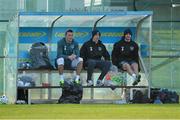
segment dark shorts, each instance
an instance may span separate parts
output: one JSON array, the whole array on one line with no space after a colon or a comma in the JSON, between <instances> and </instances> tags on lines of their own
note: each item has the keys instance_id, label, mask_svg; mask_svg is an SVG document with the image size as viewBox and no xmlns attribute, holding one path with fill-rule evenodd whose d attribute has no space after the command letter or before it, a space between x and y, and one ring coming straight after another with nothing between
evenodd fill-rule
<instances>
[{"instance_id":1,"label":"dark shorts","mask_svg":"<svg viewBox=\"0 0 180 120\"><path fill-rule=\"evenodd\" d=\"M118 67L123 70L123 64L128 63L130 65L134 63L138 63L132 60L129 61L123 61L119 62L119 66Z\"/></svg>"},{"instance_id":2,"label":"dark shorts","mask_svg":"<svg viewBox=\"0 0 180 120\"><path fill-rule=\"evenodd\" d=\"M72 61L69 59L64 59L64 68L67 69L75 69L73 68L72 68L71 63L72 65Z\"/></svg>"}]
</instances>

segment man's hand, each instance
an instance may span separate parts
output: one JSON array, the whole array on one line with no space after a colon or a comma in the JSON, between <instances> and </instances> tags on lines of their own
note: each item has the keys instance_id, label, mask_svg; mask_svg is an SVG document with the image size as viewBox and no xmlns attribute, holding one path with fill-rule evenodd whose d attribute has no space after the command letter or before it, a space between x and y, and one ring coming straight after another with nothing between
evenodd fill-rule
<instances>
[{"instance_id":1,"label":"man's hand","mask_svg":"<svg viewBox=\"0 0 180 120\"><path fill-rule=\"evenodd\" d=\"M71 61L75 59L77 57L75 56L77 55L73 54L69 56L68 55L68 59L72 60Z\"/></svg>"},{"instance_id":2,"label":"man's hand","mask_svg":"<svg viewBox=\"0 0 180 120\"><path fill-rule=\"evenodd\" d=\"M76 59L76 55L74 54L72 54L73 58L73 60Z\"/></svg>"}]
</instances>

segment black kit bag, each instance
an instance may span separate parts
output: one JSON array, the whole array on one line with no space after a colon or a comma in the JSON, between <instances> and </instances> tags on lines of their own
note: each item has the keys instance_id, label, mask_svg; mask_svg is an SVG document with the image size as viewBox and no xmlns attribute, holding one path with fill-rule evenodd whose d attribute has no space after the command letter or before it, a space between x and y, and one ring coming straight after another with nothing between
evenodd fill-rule
<instances>
[{"instance_id":1,"label":"black kit bag","mask_svg":"<svg viewBox=\"0 0 180 120\"><path fill-rule=\"evenodd\" d=\"M50 60L48 56L48 49L47 47L44 43L40 42L36 42L38 43L33 43L30 50L30 57L32 64L32 69L52 69L55 68L51 65Z\"/></svg>"},{"instance_id":2,"label":"black kit bag","mask_svg":"<svg viewBox=\"0 0 180 120\"><path fill-rule=\"evenodd\" d=\"M62 88L62 94L58 101L58 103L65 103L63 104L70 103L79 104L82 98L83 92L83 90L82 85L78 84L75 83L69 80L66 80Z\"/></svg>"}]
</instances>

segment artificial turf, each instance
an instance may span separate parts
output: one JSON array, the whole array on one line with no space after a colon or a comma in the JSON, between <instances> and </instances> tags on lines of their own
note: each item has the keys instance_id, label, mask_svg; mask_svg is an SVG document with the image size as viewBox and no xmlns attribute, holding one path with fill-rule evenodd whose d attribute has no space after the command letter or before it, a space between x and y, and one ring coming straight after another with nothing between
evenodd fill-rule
<instances>
[{"instance_id":1,"label":"artificial turf","mask_svg":"<svg viewBox=\"0 0 180 120\"><path fill-rule=\"evenodd\" d=\"M159 105L151 104L126 104L122 105L112 104L37 104L33 105L0 105L0 119L180 119L180 105L178 104L157 104Z\"/></svg>"}]
</instances>

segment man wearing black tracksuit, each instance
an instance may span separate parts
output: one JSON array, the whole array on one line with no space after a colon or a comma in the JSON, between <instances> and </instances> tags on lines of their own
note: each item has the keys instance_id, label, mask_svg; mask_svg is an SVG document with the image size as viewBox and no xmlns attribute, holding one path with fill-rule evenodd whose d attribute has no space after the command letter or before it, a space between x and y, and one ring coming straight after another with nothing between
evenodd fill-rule
<instances>
[{"instance_id":1,"label":"man wearing black tracksuit","mask_svg":"<svg viewBox=\"0 0 180 120\"><path fill-rule=\"evenodd\" d=\"M132 33L130 29L126 29L124 32L124 35L121 40L115 43L113 48L112 55L112 60L113 64L117 66L119 68L125 71L126 71L132 76L133 80L133 85L137 85L140 81L141 76L139 74L139 57L138 52L139 48L136 42L132 41Z\"/></svg>"},{"instance_id":2,"label":"man wearing black tracksuit","mask_svg":"<svg viewBox=\"0 0 180 120\"><path fill-rule=\"evenodd\" d=\"M80 56L83 58L84 62L84 67L87 67L87 85L89 86L93 86L93 82L92 78L93 70L96 68L100 69L102 71L97 81L97 86L103 86L103 82L102 81L107 72L109 71L110 67L111 64L109 60L110 60L110 56L105 46L99 39L101 34L100 33L98 30L94 30L93 32L92 30L92 37L89 41L85 42L81 48L80 52Z\"/></svg>"}]
</instances>

